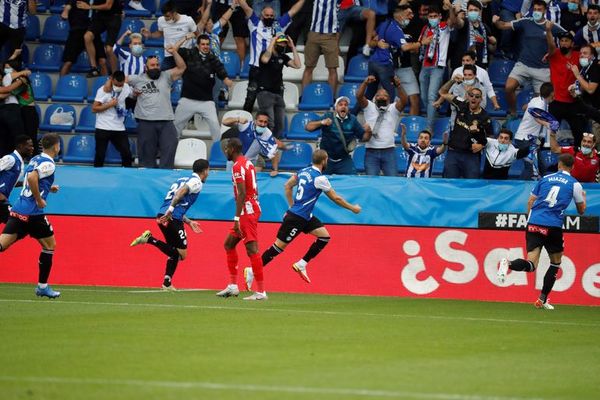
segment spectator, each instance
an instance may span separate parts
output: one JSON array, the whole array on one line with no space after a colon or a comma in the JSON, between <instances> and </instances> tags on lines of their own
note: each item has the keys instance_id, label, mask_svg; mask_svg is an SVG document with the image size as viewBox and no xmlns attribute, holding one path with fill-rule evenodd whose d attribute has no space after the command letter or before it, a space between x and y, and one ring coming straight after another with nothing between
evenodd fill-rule
<instances>
[{"instance_id":1,"label":"spectator","mask_svg":"<svg viewBox=\"0 0 600 400\"><path fill-rule=\"evenodd\" d=\"M118 60L119 70L124 72L125 76L134 75L139 75L145 73L145 58L143 54L144 48L142 41L142 35L138 33L133 33L129 30L126 30L123 34L117 41L113 48L113 51ZM124 49L122 46L124 39L129 35L130 42L129 47L129 51Z\"/></svg>"},{"instance_id":2,"label":"spectator","mask_svg":"<svg viewBox=\"0 0 600 400\"><path fill-rule=\"evenodd\" d=\"M522 17L521 10L523 0L506 0L497 2L499 9L498 18L503 22L509 23ZM512 60L516 58L514 51L518 49L518 43L514 39L515 35L513 29L502 30L500 39L500 50L499 55L504 58Z\"/></svg>"},{"instance_id":3,"label":"spectator","mask_svg":"<svg viewBox=\"0 0 600 400\"><path fill-rule=\"evenodd\" d=\"M159 17L157 23L158 28L156 32L151 32L146 28L141 28L141 34L146 38L157 38L164 37L165 56L162 62L161 71L169 70L175 67L175 63L174 56L166 49L178 42L185 37L189 38L181 47L191 49L194 45L194 38L188 33L193 33L195 37L199 35L198 28L194 20L189 15L179 14L173 0L170 0L163 4L162 9L163 16Z\"/></svg>"},{"instance_id":4,"label":"spectator","mask_svg":"<svg viewBox=\"0 0 600 400\"><path fill-rule=\"evenodd\" d=\"M260 58L263 52L275 36L279 33L285 32L290 24L293 17L301 8L304 0L299 1L285 14L276 20L274 10L267 5L262 11L260 20L257 15L245 0L239 0L240 5L248 19L248 26L250 33L250 41L249 80L246 98L244 106L244 110L251 112L254 106L257 94L257 80L258 70L260 66Z\"/></svg>"},{"instance_id":5,"label":"spectator","mask_svg":"<svg viewBox=\"0 0 600 400\"><path fill-rule=\"evenodd\" d=\"M313 12L310 25L310 29L305 46L305 69L302 79L302 88L306 87L312 80L313 71L316 66L319 56L323 55L325 60L325 64L328 70L328 82L334 94L336 92L338 77L337 73L339 50L337 37L339 30L336 7L336 0L314 0ZM331 153L328 169L331 169Z\"/></svg>"},{"instance_id":6,"label":"spectator","mask_svg":"<svg viewBox=\"0 0 600 400\"><path fill-rule=\"evenodd\" d=\"M306 0L303 5L293 19L286 32L295 43L299 43L300 38L302 37L305 44L310 27L310 22L311 22L314 0ZM281 0L282 10L289 10L297 2L293 0Z\"/></svg>"},{"instance_id":7,"label":"spectator","mask_svg":"<svg viewBox=\"0 0 600 400\"><path fill-rule=\"evenodd\" d=\"M536 94L540 94L540 88L543 83L547 81L550 75L550 71L544 57L548 51L545 33L546 19L545 20L546 8L546 3L542 0L533 0L533 15L532 19L525 18L510 22L504 22L499 20L497 16L494 17L494 23L499 29L506 30L512 29L519 32L519 47L521 50L519 54L518 60L510 74L505 85L506 97L509 109L509 118L513 119L516 118L516 91L519 86L526 86L527 83L531 83ZM554 36L566 31L558 25L554 24L551 29Z\"/></svg>"},{"instance_id":8,"label":"spectator","mask_svg":"<svg viewBox=\"0 0 600 400\"><path fill-rule=\"evenodd\" d=\"M436 157L444 152L447 146L448 134L444 133L443 144L437 147L430 144L431 140L431 132L427 130L424 130L419 133L417 143L410 144L406 139L406 127L402 124L401 138L401 142L404 149L409 155L406 176L410 178L427 178L431 177L431 168Z\"/></svg>"},{"instance_id":9,"label":"spectator","mask_svg":"<svg viewBox=\"0 0 600 400\"><path fill-rule=\"evenodd\" d=\"M394 60L394 66L397 68L395 73L399 78L402 83L402 86L408 98L410 106L409 115L420 115L420 100L419 83L417 80L415 72L412 66L412 61L413 55L417 53L420 47L419 43L416 40L416 36L408 32L415 19L413 10L409 7L401 6L394 9L394 18L396 18L396 12L400 12L398 23L402 29L406 43L412 47L406 51L402 50Z\"/></svg>"},{"instance_id":10,"label":"spectator","mask_svg":"<svg viewBox=\"0 0 600 400\"><path fill-rule=\"evenodd\" d=\"M356 94L357 102L360 107L364 112L364 117L372 132L372 136L366 144L365 159L365 171L367 175L379 175L381 171L386 176L393 176L397 175L397 169L395 149L395 131L400 120L403 109L407 101L407 96L403 89L399 77L393 77L393 83L397 90L397 94L396 101L391 105L391 98L385 89L378 90L372 102L365 97L366 87L376 80L375 76L370 75L363 81Z\"/></svg>"},{"instance_id":11,"label":"spectator","mask_svg":"<svg viewBox=\"0 0 600 400\"><path fill-rule=\"evenodd\" d=\"M548 58L550 65L551 79L554 89L554 100L550 105L548 110L560 123L563 119L568 122L576 143L580 142L587 123L585 119L581 117L580 112L574 99L569 92L569 88L575 81L575 76L570 66L579 64L579 52L573 49L573 37L570 32L561 33L559 43L560 49L558 52L551 32L552 22L546 20L546 35L548 47Z\"/></svg>"},{"instance_id":12,"label":"spectator","mask_svg":"<svg viewBox=\"0 0 600 400\"><path fill-rule=\"evenodd\" d=\"M564 6L561 15L560 24L562 27L573 35L575 35L587 22L587 18L583 12L580 4L580 0L568 0L567 4L562 3Z\"/></svg>"},{"instance_id":13,"label":"spectator","mask_svg":"<svg viewBox=\"0 0 600 400\"><path fill-rule=\"evenodd\" d=\"M465 12L459 12L456 18L456 28L451 40L453 49L450 60L451 66L455 68L461 65L461 59L464 51L474 51L477 55L476 59L479 67L487 68L489 61L489 56L488 52L493 53L496 48L496 38L492 36L490 28L482 22L482 4L477 0L469 0L467 3L466 18L465 22Z\"/></svg>"},{"instance_id":14,"label":"spectator","mask_svg":"<svg viewBox=\"0 0 600 400\"><path fill-rule=\"evenodd\" d=\"M586 15L587 20L587 24L577 31L574 38L576 46L580 47L586 44L591 44L597 51L600 46L600 6L596 5L589 5Z\"/></svg>"},{"instance_id":15,"label":"spectator","mask_svg":"<svg viewBox=\"0 0 600 400\"><path fill-rule=\"evenodd\" d=\"M561 0L544 0L545 4L546 4L545 19L550 21L556 24L559 24L561 20ZM533 15L535 1L529 0L524 0L521 9L521 13L523 17L529 17Z\"/></svg>"},{"instance_id":16,"label":"spectator","mask_svg":"<svg viewBox=\"0 0 600 400\"><path fill-rule=\"evenodd\" d=\"M483 87L484 92L493 105L495 111L502 109L499 103L494 89L492 84L487 70L477 65L476 64L476 53L471 51L467 51L462 57L462 66L455 69L452 74L452 79L463 74L463 66L468 65L474 65L476 68L476 77Z\"/></svg>"},{"instance_id":17,"label":"spectator","mask_svg":"<svg viewBox=\"0 0 600 400\"><path fill-rule=\"evenodd\" d=\"M95 41L102 33L106 32L106 39L104 45L106 56L112 71L117 71L117 61L113 51L113 46L116 42L121 24L121 15L123 11L121 0L95 0L92 5L83 1L77 1L76 5L79 9L93 12L91 19L90 25L84 36L85 47L87 52L91 68L88 77L94 77L99 76L101 72L96 63L97 53L96 55Z\"/></svg>"},{"instance_id":18,"label":"spectator","mask_svg":"<svg viewBox=\"0 0 600 400\"><path fill-rule=\"evenodd\" d=\"M131 86L137 99L134 115L138 123L138 153L141 166L148 168L156 168L157 149L160 153L159 168L173 168L175 154L177 146L177 132L173 123L174 116L171 101L171 86L173 82L181 77L186 68L185 62L178 53L178 48L172 45L165 49L172 54L177 66L169 71L162 71L157 57L147 57L145 73L140 75L132 75L128 77L128 82Z\"/></svg>"},{"instance_id":19,"label":"spectator","mask_svg":"<svg viewBox=\"0 0 600 400\"><path fill-rule=\"evenodd\" d=\"M529 154L529 145L527 144L518 149L512 144L512 139L513 135L512 131L502 128L497 139L491 138L487 138L487 143L484 150L485 158L484 168L482 178L487 179L500 180L504 180L508 179L508 174L511 166L514 161L525 157Z\"/></svg>"},{"instance_id":20,"label":"spectator","mask_svg":"<svg viewBox=\"0 0 600 400\"><path fill-rule=\"evenodd\" d=\"M302 65L296 48L292 40L283 33L271 40L269 47L262 54L260 58L260 65L257 78L258 92L257 96L259 108L268 114L270 123L269 127L277 139L281 139L284 129L286 114L285 110L283 74L282 73L284 66L299 69ZM293 54L293 59L286 54L288 50L288 45Z\"/></svg>"},{"instance_id":21,"label":"spectator","mask_svg":"<svg viewBox=\"0 0 600 400\"><path fill-rule=\"evenodd\" d=\"M4 133L5 137L0 140L0 158L14 150L14 141L16 137L25 134L25 129L20 107L17 98L13 93L14 90L22 87L26 81L19 78L29 76L32 72L28 70L19 71L15 71L9 64L5 63L3 70L2 87L0 92L1 96L4 100L0 110L0 121L3 125L0 130ZM21 63L17 59L16 63Z\"/></svg>"},{"instance_id":22,"label":"spectator","mask_svg":"<svg viewBox=\"0 0 600 400\"><path fill-rule=\"evenodd\" d=\"M229 31L229 25L232 27L233 35L236 46L236 50L241 61L245 60L247 49L247 40L249 37L249 31L247 22L245 16L244 10L239 7L233 0L217 0L213 3L212 14L212 18L214 21L219 20L229 9L233 12L228 24L222 26L222 30L220 34L221 42L224 41Z\"/></svg>"},{"instance_id":23,"label":"spectator","mask_svg":"<svg viewBox=\"0 0 600 400\"><path fill-rule=\"evenodd\" d=\"M69 31L63 54L63 63L60 70L60 77L69 73L73 64L77 61L78 56L86 49L85 44L84 36L90 24L89 14L92 12L77 7L78 0L69 0L65 5L60 15L63 20L68 20L69 26ZM96 53L96 65L99 66L101 75L107 75L108 73L106 62L106 57L104 45L100 36L94 38L94 45Z\"/></svg>"},{"instance_id":24,"label":"spectator","mask_svg":"<svg viewBox=\"0 0 600 400\"><path fill-rule=\"evenodd\" d=\"M10 1L4 0L0 9L0 50L8 41L8 54L12 54L17 49L21 49L25 37L28 15L32 15L36 14L36 10L37 4L35 0Z\"/></svg>"},{"instance_id":25,"label":"spectator","mask_svg":"<svg viewBox=\"0 0 600 400\"><path fill-rule=\"evenodd\" d=\"M120 153L123 167L131 167L132 163L132 157L129 142L125 128L124 121L126 112L125 99L130 95L131 91L129 85L125 81L125 75L123 71L115 71L102 87L97 90L92 108L92 112L96 113L95 133L96 145L94 163L94 167L103 167L105 159L107 147L110 141Z\"/></svg>"},{"instance_id":26,"label":"spectator","mask_svg":"<svg viewBox=\"0 0 600 400\"><path fill-rule=\"evenodd\" d=\"M571 69L576 79L575 83L568 88L572 97L577 98L577 108L585 113L587 118L593 118L592 127L595 138L596 148L599 149L600 135L600 125L598 115L600 107L600 92L597 87L600 82L600 66L596 61L597 54L595 48L588 44L581 47L580 51L579 66L581 66L581 70L575 65L571 65Z\"/></svg>"},{"instance_id":27,"label":"spectator","mask_svg":"<svg viewBox=\"0 0 600 400\"><path fill-rule=\"evenodd\" d=\"M219 58L210 51L210 38L206 35L200 35L197 40L198 45L196 49L179 48L185 41L192 37L193 33L188 33L188 36L181 39L174 45L179 49L179 53L187 67L183 75L182 91L175 114L174 123L178 136L181 136L182 131L190 119L196 114L200 115L207 121L212 139L216 142L220 137L220 127L215 104L213 100L213 88L215 84L215 76L222 80L228 87L232 87L233 83L228 77L225 69Z\"/></svg>"},{"instance_id":28,"label":"spectator","mask_svg":"<svg viewBox=\"0 0 600 400\"><path fill-rule=\"evenodd\" d=\"M448 152L446 156L444 168L444 178L461 178L474 179L479 178L481 152L487 143L487 137L492 136L493 132L490 118L481 106L483 92L477 88L471 88L467 93L467 100L464 101L449 93L442 94L445 100L450 102L452 106L458 109L448 141Z\"/></svg>"},{"instance_id":29,"label":"spectator","mask_svg":"<svg viewBox=\"0 0 600 400\"><path fill-rule=\"evenodd\" d=\"M265 7L271 7L274 11L275 18L277 18L281 15L281 5L279 0L252 0L252 9L257 15L260 14Z\"/></svg>"},{"instance_id":30,"label":"spectator","mask_svg":"<svg viewBox=\"0 0 600 400\"><path fill-rule=\"evenodd\" d=\"M357 173L350 155L356 146L356 141L368 142L373 134L369 125L361 126L356 117L349 113L349 98L345 96L341 96L336 99L334 107L334 112L328 112L324 114L322 119L317 121L312 121L306 124L305 129L312 132L320 128L322 133L320 144L320 148L326 151L329 156L328 164L324 173L328 175L333 174L349 175Z\"/></svg>"},{"instance_id":31,"label":"spectator","mask_svg":"<svg viewBox=\"0 0 600 400\"><path fill-rule=\"evenodd\" d=\"M580 182L597 182L600 165L600 158L595 148L596 144L596 139L592 133L583 133L579 148L572 146L562 147L558 145L555 132L550 132L550 141L551 151L558 154L565 153L573 155L575 160L573 169L570 174Z\"/></svg>"},{"instance_id":32,"label":"spectator","mask_svg":"<svg viewBox=\"0 0 600 400\"><path fill-rule=\"evenodd\" d=\"M337 17L339 26L339 32L342 33L347 22L357 22L366 21L366 32L362 52L365 57L369 57L370 53L370 42L374 35L376 20L375 11L369 8L360 6L360 4L356 4L355 0L340 0L338 15Z\"/></svg>"}]
</instances>

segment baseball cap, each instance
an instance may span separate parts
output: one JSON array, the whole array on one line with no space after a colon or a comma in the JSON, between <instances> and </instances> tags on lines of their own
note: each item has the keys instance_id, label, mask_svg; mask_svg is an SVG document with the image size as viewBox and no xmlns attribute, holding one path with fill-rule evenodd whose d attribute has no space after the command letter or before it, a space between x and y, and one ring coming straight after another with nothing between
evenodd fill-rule
<instances>
[{"instance_id":1,"label":"baseball cap","mask_svg":"<svg viewBox=\"0 0 600 400\"><path fill-rule=\"evenodd\" d=\"M335 106L337 106L340 101L346 101L349 105L350 103L350 99L346 96L339 96L335 101Z\"/></svg>"},{"instance_id":2,"label":"baseball cap","mask_svg":"<svg viewBox=\"0 0 600 400\"><path fill-rule=\"evenodd\" d=\"M563 32L560 34L559 35L559 39L566 38L571 39L569 40L574 40L574 37L570 32L566 31L568 32Z\"/></svg>"},{"instance_id":3,"label":"baseball cap","mask_svg":"<svg viewBox=\"0 0 600 400\"><path fill-rule=\"evenodd\" d=\"M286 35L285 34L281 34L277 36L276 42L288 42L288 39Z\"/></svg>"}]
</instances>

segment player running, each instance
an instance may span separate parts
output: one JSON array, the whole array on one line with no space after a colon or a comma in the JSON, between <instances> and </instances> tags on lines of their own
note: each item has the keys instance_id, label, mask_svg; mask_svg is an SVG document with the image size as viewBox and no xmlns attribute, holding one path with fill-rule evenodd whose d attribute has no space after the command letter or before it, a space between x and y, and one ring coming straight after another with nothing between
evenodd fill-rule
<instances>
[{"instance_id":1,"label":"player running","mask_svg":"<svg viewBox=\"0 0 600 400\"><path fill-rule=\"evenodd\" d=\"M258 190L254 165L242 153L242 142L237 138L228 139L225 150L228 161L233 161L232 176L236 208L233 227L226 238L224 246L227 258L227 265L230 276L230 282L226 288L215 295L222 297L239 296L239 289L237 284L238 268L238 258L236 246L243 239L247 254L251 262L251 269L257 281L257 291L243 300L264 300L268 298L264 288L263 273L263 264L259 253L257 227L261 213L261 209L258 200Z\"/></svg>"},{"instance_id":2,"label":"player running","mask_svg":"<svg viewBox=\"0 0 600 400\"><path fill-rule=\"evenodd\" d=\"M57 134L47 134L40 140L44 152L32 158L25 171L24 183L19 197L10 211L8 220L0 237L0 252L7 250L12 244L28 235L37 240L42 248L39 258L39 268L38 285L35 290L35 294L40 297L44 296L52 299L60 296L60 292L52 290L47 282L51 271L53 255L56 244L53 229L44 213L46 205L46 199L49 193L56 193L59 189L58 185L53 185L55 168L54 158L60 153L60 142Z\"/></svg>"},{"instance_id":3,"label":"player running","mask_svg":"<svg viewBox=\"0 0 600 400\"><path fill-rule=\"evenodd\" d=\"M561 154L559 158L557 173L547 175L538 182L532 191L528 203L528 212L529 216L526 234L527 259L517 259L510 261L504 257L500 262L497 274L499 282L504 283L508 270L518 271L533 272L537 267L542 247L546 247L550 260L550 266L544 277L543 285L540 296L535 303L535 307L551 310L555 308L548 302L548 296L554 285L564 249L562 226L565 210L573 198L579 215L584 214L586 207L585 194L580 183L569 174L575 161L571 154Z\"/></svg>"},{"instance_id":4,"label":"player running","mask_svg":"<svg viewBox=\"0 0 600 400\"><path fill-rule=\"evenodd\" d=\"M162 289L172 291L176 290L172 284L172 280L179 261L183 261L187 255L187 235L183 224L187 223L196 234L202 232L198 223L191 220L185 215L187 211L195 202L201 191L209 173L209 162L204 159L198 159L193 164L192 168L193 172L191 176L178 179L170 188L157 215L157 223L166 241L161 241L152 236L150 230L147 230L131 242L130 246L148 243L156 247L168 257Z\"/></svg>"},{"instance_id":5,"label":"player running","mask_svg":"<svg viewBox=\"0 0 600 400\"><path fill-rule=\"evenodd\" d=\"M34 148L32 140L28 136L20 135L15 140L16 150L11 153L6 155L0 159L0 223L6 223L8 220L10 207L9 198L11 192L19 179L23 176L24 158L29 158L33 154Z\"/></svg>"},{"instance_id":6,"label":"player running","mask_svg":"<svg viewBox=\"0 0 600 400\"><path fill-rule=\"evenodd\" d=\"M328 156L325 150L320 149L315 151L312 156L312 166L304 168L290 178L285 185L285 195L290 206L278 231L275 243L262 254L262 262L264 267L277 256L297 237L299 232L311 234L317 238L303 258L292 265L293 270L297 272L304 281L311 283L306 270L308 262L318 255L325 247L330 239L329 233L321 221L312 214L315 205L321 193L325 192L330 199L340 206L358 214L361 210L360 204L352 205L335 192L327 178L323 173L327 165ZM250 290L253 280L253 271L249 268L245 268L246 287ZM293 189L297 185L295 197L293 197Z\"/></svg>"}]
</instances>

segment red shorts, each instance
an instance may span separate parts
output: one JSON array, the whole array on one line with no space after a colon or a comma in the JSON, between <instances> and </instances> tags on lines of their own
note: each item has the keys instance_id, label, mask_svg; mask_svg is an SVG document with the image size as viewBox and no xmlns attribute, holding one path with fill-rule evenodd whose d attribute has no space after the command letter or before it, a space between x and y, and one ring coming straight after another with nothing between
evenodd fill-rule
<instances>
[{"instance_id":1,"label":"red shorts","mask_svg":"<svg viewBox=\"0 0 600 400\"><path fill-rule=\"evenodd\" d=\"M230 231L230 235L236 238L242 239L245 244L258 240L258 233L257 231L258 221L260 217L260 213L253 214L244 214L240 216L240 229L242 233L242 237L240 238L238 234L232 229Z\"/></svg>"}]
</instances>

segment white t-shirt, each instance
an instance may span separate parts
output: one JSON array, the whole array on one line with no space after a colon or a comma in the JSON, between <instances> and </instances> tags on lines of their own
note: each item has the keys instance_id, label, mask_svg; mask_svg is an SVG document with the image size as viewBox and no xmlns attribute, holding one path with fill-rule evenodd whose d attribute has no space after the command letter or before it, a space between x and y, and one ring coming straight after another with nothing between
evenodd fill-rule
<instances>
[{"instance_id":1,"label":"white t-shirt","mask_svg":"<svg viewBox=\"0 0 600 400\"><path fill-rule=\"evenodd\" d=\"M482 85L488 98L492 98L496 96L494 89L488 74L487 70L484 69L476 65L476 77ZM455 69L452 74L452 79L458 75L463 75L463 68L462 66Z\"/></svg>"},{"instance_id":2,"label":"white t-shirt","mask_svg":"<svg viewBox=\"0 0 600 400\"><path fill-rule=\"evenodd\" d=\"M189 33L195 33L197 30L197 26L194 20L189 16L180 14L180 16L178 20L174 22L167 22L163 16L159 17L157 23L157 27L159 31L163 32L164 40L164 48L166 49L168 45L173 45ZM190 39L183 43L182 48L192 48L194 45L194 39ZM165 51L165 57L172 57L172 55Z\"/></svg>"},{"instance_id":3,"label":"white t-shirt","mask_svg":"<svg viewBox=\"0 0 600 400\"><path fill-rule=\"evenodd\" d=\"M94 101L103 104L107 103L117 96L118 99L118 105L96 114L96 119L95 128L110 131L125 131L124 121L126 109L125 104L125 99L129 96L131 89L129 85L125 83L121 92L119 93L114 92L114 90L108 93L104 91L104 87L100 87L97 92Z\"/></svg>"},{"instance_id":4,"label":"white t-shirt","mask_svg":"<svg viewBox=\"0 0 600 400\"><path fill-rule=\"evenodd\" d=\"M485 147L485 155L490 164L494 168L500 168L510 166L514 160L515 161L517 157L518 149L511 144L509 144L508 149L504 151L500 151L498 145L498 140L493 138L488 138L487 143Z\"/></svg>"},{"instance_id":5,"label":"white t-shirt","mask_svg":"<svg viewBox=\"0 0 600 400\"><path fill-rule=\"evenodd\" d=\"M11 74L5 74L2 81L2 85L6 87L7 86L11 85L13 82L13 78L12 80ZM18 101L15 95L10 95L4 100L4 104L18 104Z\"/></svg>"},{"instance_id":6,"label":"white t-shirt","mask_svg":"<svg viewBox=\"0 0 600 400\"><path fill-rule=\"evenodd\" d=\"M547 129L536 122L533 116L527 111L525 111L524 115L517 131L515 134L515 140L527 140L531 137L545 137L547 140ZM539 108L547 111L548 108L545 102L541 96L536 96L527 104L527 109L532 108ZM549 140L545 141L549 143Z\"/></svg>"},{"instance_id":7,"label":"white t-shirt","mask_svg":"<svg viewBox=\"0 0 600 400\"><path fill-rule=\"evenodd\" d=\"M388 106L377 132L373 131L373 135L371 138L365 145L366 148L383 149L395 147L395 131L400 119L401 115L394 102ZM372 101L368 100L368 104L363 110L365 120L374 131L374 129L379 115L379 111L376 105Z\"/></svg>"}]
</instances>

